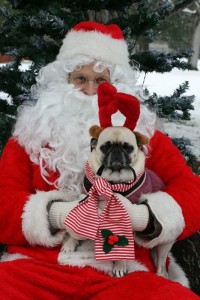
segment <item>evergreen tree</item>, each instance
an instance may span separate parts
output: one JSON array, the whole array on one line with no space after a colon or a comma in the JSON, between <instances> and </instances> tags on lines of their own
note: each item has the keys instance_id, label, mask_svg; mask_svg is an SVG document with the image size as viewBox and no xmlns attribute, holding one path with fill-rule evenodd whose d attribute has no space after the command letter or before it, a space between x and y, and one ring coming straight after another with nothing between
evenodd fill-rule
<instances>
[{"instance_id":1,"label":"evergreen tree","mask_svg":"<svg viewBox=\"0 0 200 300\"><path fill-rule=\"evenodd\" d=\"M42 1L36 0L7 0L11 7L10 10L4 7L1 8L1 27L0 32L1 36L0 49L0 53L4 54L8 54L14 57L13 63L0 68L0 90L9 95L12 100L9 103L5 97L0 97L0 153L9 136L15 119L18 106L26 100L31 100L30 86L35 82L35 76L41 67L54 60L61 44L61 42L66 32L79 21L90 19L107 23L117 22L123 30L125 36L129 42L129 48L131 56L131 61L133 65L135 60L140 63L140 71L144 71L146 74L153 71L162 72L169 72L175 67L182 69L186 69L190 66L180 58L186 58L192 55L190 51L175 52L168 54L148 50L148 44L157 38L159 27L162 22L170 13L174 8L173 3L166 1L136 1L96 0L56 1L46 0ZM185 97L185 105L180 104L178 93L173 96L183 112L181 119L189 118L189 111L192 107L192 97ZM27 58L32 61L30 68L24 71L20 68L23 58ZM167 104L168 100L166 104L159 107L159 113L167 118L169 109ZM155 104L160 102L165 103L155 94L150 97ZM174 114L170 114L171 119ZM180 116L175 115L176 119Z\"/></svg>"},{"instance_id":2,"label":"evergreen tree","mask_svg":"<svg viewBox=\"0 0 200 300\"><path fill-rule=\"evenodd\" d=\"M78 22L85 20L92 20L107 23L117 23L122 29L125 36L128 40L131 62L134 67L134 61L140 62L140 71L144 71L146 74L154 71L162 73L170 71L176 67L182 70L191 68L182 58L187 58L191 56L191 51L182 51L165 54L157 51L149 51L148 44L156 40L158 36L160 27L162 23L170 14L174 9L173 1L127 0L77 0L73 1L61 0L56 1L50 0L7 0L7 7L2 6L0 10L0 53L13 56L13 62L0 68L0 90L9 95L9 101L4 95L0 94L0 154L11 133L12 127L14 123L18 106L27 100L32 101L30 89L40 68L55 59L64 36L67 31ZM155 94L151 95L148 104L153 109L161 116L170 119L175 119L188 120L190 116L189 112L192 108L193 97L187 97L182 95L187 87L187 83L183 83L172 96L160 97ZM200 293L200 288L195 284L200 279L197 270L191 279L191 286L195 292ZM185 146L188 141L175 141L184 155L188 155ZM21 68L22 60L27 58L32 62L30 66L26 71ZM183 247L182 245L174 250L175 253L178 248L177 257L181 256ZM188 264L184 262L185 269L192 273L191 269L187 268ZM178 106L179 114L173 112ZM192 164L195 164L195 157L192 156ZM192 241L194 249L196 243ZM198 247L195 252L199 253Z\"/></svg>"},{"instance_id":3,"label":"evergreen tree","mask_svg":"<svg viewBox=\"0 0 200 300\"><path fill-rule=\"evenodd\" d=\"M171 49L180 49L191 48L193 31L195 27L195 20L196 22L195 13L195 5L192 5L189 7L191 12L184 11L180 11L175 14L173 14L168 18L162 22L160 29L160 32L159 39L163 41L167 41L168 44Z\"/></svg>"}]
</instances>

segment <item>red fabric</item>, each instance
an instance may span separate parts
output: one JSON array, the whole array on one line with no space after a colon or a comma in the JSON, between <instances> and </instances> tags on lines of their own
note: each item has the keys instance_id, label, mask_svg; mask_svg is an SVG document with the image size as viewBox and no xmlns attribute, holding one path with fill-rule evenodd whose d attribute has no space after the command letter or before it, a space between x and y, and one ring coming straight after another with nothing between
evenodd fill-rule
<instances>
[{"instance_id":1,"label":"red fabric","mask_svg":"<svg viewBox=\"0 0 200 300\"><path fill-rule=\"evenodd\" d=\"M138 120L140 113L140 105L138 100L136 97L123 93L118 93L116 88L110 84L106 82L103 83L98 86L98 95L99 117L100 126L104 128L112 126L111 116L118 111L120 111L126 118L125 122L123 126L128 128L132 131L134 129Z\"/></svg>"},{"instance_id":2,"label":"red fabric","mask_svg":"<svg viewBox=\"0 0 200 300\"><path fill-rule=\"evenodd\" d=\"M160 132L158 130L153 137L150 142L151 148L151 152L150 156L147 160L146 167L150 169L156 173L163 181L166 186L164 190L166 192L174 198L181 207L185 222L185 227L182 233L179 238L182 239L187 237L193 234L200 229L200 177L192 173L191 168L187 166L185 160L176 147L172 144L172 140Z\"/></svg>"},{"instance_id":3,"label":"red fabric","mask_svg":"<svg viewBox=\"0 0 200 300\"><path fill-rule=\"evenodd\" d=\"M40 264L40 261L28 259L26 260L20 260L12 262L5 262L0 264L1 299L6 300L21 299L19 300L36 299L61 300L61 299L82 300L120 300L124 299L145 300L170 300L174 299L179 300L196 300L200 298L188 289L183 287L179 284L165 279L154 274L146 272L136 272L128 275L122 278L114 278L89 267L82 268L54 265L47 263Z\"/></svg>"},{"instance_id":4,"label":"red fabric","mask_svg":"<svg viewBox=\"0 0 200 300\"><path fill-rule=\"evenodd\" d=\"M72 30L81 31L79 30L88 32L93 31L99 32L103 34L107 35L113 38L114 39L124 40L123 34L120 28L115 24L106 25L99 23L91 21L85 21L79 23L72 28Z\"/></svg>"},{"instance_id":5,"label":"red fabric","mask_svg":"<svg viewBox=\"0 0 200 300\"><path fill-rule=\"evenodd\" d=\"M139 247L135 247L135 256L149 268L150 272L136 272L120 279L112 278L88 267L83 269L59 266L57 263L57 257L60 247L52 249L36 246L29 245L23 234L21 224L21 219L23 208L29 196L38 190L47 191L56 188L44 181L39 172L39 167L32 163L22 147L12 138L7 144L1 157L0 170L0 221L1 231L0 242L7 244L9 253L21 253L39 259L34 261L30 260L1 263L0 264L1 299L44 299L154 299L199 299L188 290L175 283L166 280L151 273L155 271L150 255L149 250ZM147 167L152 170L160 176L166 186L165 191L169 193L178 202L182 209L186 225L180 238L187 237L200 229L200 178L194 175L189 167L187 167L182 156L174 146L169 138L160 132L156 132L155 136L151 139L151 154L147 161ZM58 174L51 174L50 182ZM25 292L25 296L21 295Z\"/></svg>"},{"instance_id":6,"label":"red fabric","mask_svg":"<svg viewBox=\"0 0 200 300\"><path fill-rule=\"evenodd\" d=\"M0 238L0 242L10 245L26 245L28 244L22 232L21 215L25 204L31 194L35 194L37 190L46 191L55 190L54 184L53 186L44 181L40 174L39 166L34 165L30 160L29 157L21 146L12 138L8 142L2 155L0 168L0 201L1 211L0 209L1 230L2 234ZM50 182L54 182L58 174L50 173L49 180ZM12 223L10 222L8 227L8 220L12 219Z\"/></svg>"}]
</instances>

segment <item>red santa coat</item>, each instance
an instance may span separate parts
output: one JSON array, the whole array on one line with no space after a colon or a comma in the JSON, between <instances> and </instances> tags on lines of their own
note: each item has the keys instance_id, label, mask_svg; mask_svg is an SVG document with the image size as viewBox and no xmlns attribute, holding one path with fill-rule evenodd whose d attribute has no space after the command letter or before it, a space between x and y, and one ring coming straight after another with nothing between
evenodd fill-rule
<instances>
[{"instance_id":1,"label":"red santa coat","mask_svg":"<svg viewBox=\"0 0 200 300\"><path fill-rule=\"evenodd\" d=\"M48 213L46 208L49 201L57 199L62 199L67 201L66 193L56 190L54 186L45 182L40 173L39 166L30 161L30 158L23 148L14 139L10 139L5 148L1 159L0 170L0 213L1 233L0 242L8 245L8 253L12 254L19 253L38 260L40 267L46 262L84 266L83 262L69 261L64 261L60 252L60 244L65 233L62 231L52 234L49 229ZM164 243L173 240L187 237L199 230L200 226L200 211L199 207L200 199L200 178L192 173L191 169L187 166L182 156L176 147L173 146L171 140L166 136L160 132L156 132L151 141L151 154L146 162L146 166L160 176L166 187L164 191L143 195L140 201L147 201L150 208L156 218L162 226L162 230L160 236L150 240L141 234L137 234L135 238L136 242L145 248L136 248L136 254L137 260L136 264L132 267L131 271L137 270L155 272L155 268L152 262L148 248L152 248L160 243ZM51 173L52 183L59 174ZM101 270L105 270L102 266L93 266ZM98 282L99 272L94 272ZM157 283L164 280L157 277ZM90 264L89 260L84 264ZM53 273L53 268L51 264L51 270ZM73 272L77 269L74 267ZM76 296L78 290L77 286Z\"/></svg>"}]
</instances>

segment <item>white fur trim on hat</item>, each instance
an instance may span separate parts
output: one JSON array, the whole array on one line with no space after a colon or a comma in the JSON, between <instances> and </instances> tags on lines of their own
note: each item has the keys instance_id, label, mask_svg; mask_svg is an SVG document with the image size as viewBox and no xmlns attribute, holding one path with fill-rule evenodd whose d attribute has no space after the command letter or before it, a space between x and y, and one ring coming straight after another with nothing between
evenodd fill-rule
<instances>
[{"instance_id":1,"label":"white fur trim on hat","mask_svg":"<svg viewBox=\"0 0 200 300\"><path fill-rule=\"evenodd\" d=\"M140 203L147 201L148 204L157 221L161 224L162 228L161 234L157 237L151 240L149 238L145 238L142 234L138 233L134 236L137 243L147 248L152 248L156 246L161 244L175 241L182 232L184 228L185 224L181 208L175 200L168 194L164 192L159 192L148 194L142 195L141 200L140 198Z\"/></svg>"},{"instance_id":2,"label":"white fur trim on hat","mask_svg":"<svg viewBox=\"0 0 200 300\"><path fill-rule=\"evenodd\" d=\"M72 58L78 55L83 55L93 59L101 60L108 63L121 65L128 66L129 64L129 57L127 45L125 41L121 39L117 39L113 38L109 35L107 35L97 31L86 32L82 30L78 31L72 29L66 36L63 41L63 45L61 46L59 54L57 56L57 60L67 60Z\"/></svg>"},{"instance_id":3,"label":"white fur trim on hat","mask_svg":"<svg viewBox=\"0 0 200 300\"><path fill-rule=\"evenodd\" d=\"M54 247L62 242L65 231L60 230L56 234L52 235L49 228L49 224L47 206L50 201L55 200L63 200L67 201L67 197L66 193L60 191L54 190L56 191L51 191L47 192L39 191L35 194L30 196L24 207L24 211L22 215L22 229L25 236L28 242L33 245L35 244L44 246L49 247Z\"/></svg>"}]
</instances>

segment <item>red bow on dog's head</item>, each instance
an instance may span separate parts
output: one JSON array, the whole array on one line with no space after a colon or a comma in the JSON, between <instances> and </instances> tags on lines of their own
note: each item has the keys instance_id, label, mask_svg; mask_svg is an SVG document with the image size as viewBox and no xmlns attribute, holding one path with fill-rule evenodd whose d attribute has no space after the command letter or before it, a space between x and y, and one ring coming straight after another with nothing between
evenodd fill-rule
<instances>
[{"instance_id":1,"label":"red bow on dog's head","mask_svg":"<svg viewBox=\"0 0 200 300\"><path fill-rule=\"evenodd\" d=\"M100 123L101 127L105 128L108 127L113 126L111 120L112 115L118 111L120 111L126 118L125 122L123 126L128 128L132 131L134 129L138 120L140 113L140 105L138 99L134 96L123 93L118 93L115 87L106 82L104 82L99 86L98 91L99 118Z\"/></svg>"},{"instance_id":2,"label":"red bow on dog's head","mask_svg":"<svg viewBox=\"0 0 200 300\"><path fill-rule=\"evenodd\" d=\"M110 84L104 81L98 88L98 95L99 117L100 127L96 125L92 126L89 131L91 136L97 139L99 135L105 128L113 126L111 118L113 114L119 111L126 117L125 123L124 123L123 127L126 127L133 131L139 118L140 112L140 104L137 98L131 95L123 93L117 92L116 88Z\"/></svg>"}]
</instances>

